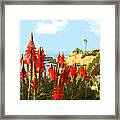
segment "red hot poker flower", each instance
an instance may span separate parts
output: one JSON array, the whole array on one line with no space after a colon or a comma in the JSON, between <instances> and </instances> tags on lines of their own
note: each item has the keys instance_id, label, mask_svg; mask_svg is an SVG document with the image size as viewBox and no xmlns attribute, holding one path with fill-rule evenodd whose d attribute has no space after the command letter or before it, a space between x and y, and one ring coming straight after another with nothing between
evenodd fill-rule
<instances>
[{"instance_id":1,"label":"red hot poker flower","mask_svg":"<svg viewBox=\"0 0 120 120\"><path fill-rule=\"evenodd\" d=\"M41 75L45 70L44 62L45 56L45 54L43 49L43 47L41 51L41 46L38 50L37 55L37 59L35 64L36 68L36 72L40 73L38 72L40 72Z\"/></svg>"},{"instance_id":2,"label":"red hot poker flower","mask_svg":"<svg viewBox=\"0 0 120 120\"><path fill-rule=\"evenodd\" d=\"M56 81L58 76L58 73L54 68L51 72L50 77L51 75L51 80L54 81Z\"/></svg>"},{"instance_id":3,"label":"red hot poker flower","mask_svg":"<svg viewBox=\"0 0 120 120\"><path fill-rule=\"evenodd\" d=\"M34 44L33 43L33 47L29 47L32 45L28 45L27 48L27 50L25 52L27 53L25 55L28 63L32 62L30 61L35 61L36 57L36 50L34 49L36 49ZM31 44L30 42L29 44Z\"/></svg>"},{"instance_id":4,"label":"red hot poker flower","mask_svg":"<svg viewBox=\"0 0 120 120\"><path fill-rule=\"evenodd\" d=\"M48 70L50 77L52 81L56 81L58 76L58 74L57 70L54 69L52 65L51 65Z\"/></svg>"},{"instance_id":5,"label":"red hot poker flower","mask_svg":"<svg viewBox=\"0 0 120 120\"><path fill-rule=\"evenodd\" d=\"M60 82L63 83L67 83L68 81L68 74L66 74L62 73L60 77Z\"/></svg>"},{"instance_id":6,"label":"red hot poker flower","mask_svg":"<svg viewBox=\"0 0 120 120\"><path fill-rule=\"evenodd\" d=\"M37 74L38 73L40 72L41 75L43 73L45 69L44 62L40 62L40 61L41 60L37 59L35 65ZM39 72L39 70L40 70L40 71Z\"/></svg>"},{"instance_id":7,"label":"red hot poker flower","mask_svg":"<svg viewBox=\"0 0 120 120\"><path fill-rule=\"evenodd\" d=\"M42 56L43 60L45 57L45 53L43 47L42 49Z\"/></svg>"},{"instance_id":8,"label":"red hot poker flower","mask_svg":"<svg viewBox=\"0 0 120 120\"><path fill-rule=\"evenodd\" d=\"M60 64L62 64L63 65L65 61L64 52L61 57Z\"/></svg>"},{"instance_id":9,"label":"red hot poker flower","mask_svg":"<svg viewBox=\"0 0 120 120\"><path fill-rule=\"evenodd\" d=\"M59 64L61 59L60 53L60 51L56 59L56 60Z\"/></svg>"},{"instance_id":10,"label":"red hot poker flower","mask_svg":"<svg viewBox=\"0 0 120 120\"><path fill-rule=\"evenodd\" d=\"M80 73L83 78L86 78L87 77L87 73L86 69L83 68L85 67L81 67L80 69Z\"/></svg>"},{"instance_id":11,"label":"red hot poker flower","mask_svg":"<svg viewBox=\"0 0 120 120\"><path fill-rule=\"evenodd\" d=\"M65 69L66 73L69 73L70 70L68 66L65 66Z\"/></svg>"},{"instance_id":12,"label":"red hot poker flower","mask_svg":"<svg viewBox=\"0 0 120 120\"><path fill-rule=\"evenodd\" d=\"M20 63L22 67L21 71L20 72L20 78L23 82L24 80L24 79L26 76L26 72L24 66L23 53L22 56L20 59Z\"/></svg>"},{"instance_id":13,"label":"red hot poker flower","mask_svg":"<svg viewBox=\"0 0 120 120\"><path fill-rule=\"evenodd\" d=\"M70 69L70 74L73 78L77 77L77 71L75 67L73 65Z\"/></svg>"},{"instance_id":14,"label":"red hot poker flower","mask_svg":"<svg viewBox=\"0 0 120 120\"><path fill-rule=\"evenodd\" d=\"M40 61L44 61L45 55L44 49L40 47L37 52L38 59L39 57L40 59Z\"/></svg>"},{"instance_id":15,"label":"red hot poker flower","mask_svg":"<svg viewBox=\"0 0 120 120\"><path fill-rule=\"evenodd\" d=\"M53 68L52 63L51 65L48 69L49 74L51 74L52 70L53 72Z\"/></svg>"},{"instance_id":16,"label":"red hot poker flower","mask_svg":"<svg viewBox=\"0 0 120 120\"><path fill-rule=\"evenodd\" d=\"M63 93L63 89L59 86L61 85L57 85L54 89L53 91L52 98L54 100L62 100L64 95Z\"/></svg>"},{"instance_id":17,"label":"red hot poker flower","mask_svg":"<svg viewBox=\"0 0 120 120\"><path fill-rule=\"evenodd\" d=\"M69 69L69 67L67 66L65 66L62 71L63 71L61 74L60 78L60 82L63 83L67 83L68 81Z\"/></svg>"},{"instance_id":18,"label":"red hot poker flower","mask_svg":"<svg viewBox=\"0 0 120 120\"><path fill-rule=\"evenodd\" d=\"M23 67L20 73L20 78L23 82L24 80L24 79L26 76L26 72L24 68L25 67Z\"/></svg>"},{"instance_id":19,"label":"red hot poker flower","mask_svg":"<svg viewBox=\"0 0 120 120\"><path fill-rule=\"evenodd\" d=\"M27 49L25 52L25 56L28 64L32 63L31 62L31 61L35 61L36 59L36 49L33 39L33 34L31 32L30 36L30 40L28 44Z\"/></svg>"},{"instance_id":20,"label":"red hot poker flower","mask_svg":"<svg viewBox=\"0 0 120 120\"><path fill-rule=\"evenodd\" d=\"M36 59L35 66L37 74L39 71L39 67L40 63L39 59Z\"/></svg>"}]
</instances>

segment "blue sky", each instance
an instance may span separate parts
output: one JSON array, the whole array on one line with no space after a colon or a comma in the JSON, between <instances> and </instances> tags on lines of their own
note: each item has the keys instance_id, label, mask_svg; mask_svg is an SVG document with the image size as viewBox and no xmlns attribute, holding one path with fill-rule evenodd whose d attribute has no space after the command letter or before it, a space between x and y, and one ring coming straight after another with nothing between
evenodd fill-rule
<instances>
[{"instance_id":1,"label":"blue sky","mask_svg":"<svg viewBox=\"0 0 120 120\"><path fill-rule=\"evenodd\" d=\"M85 49L85 45L83 41L84 38L87 38L88 41L87 50L98 48L100 48L100 21L98 20L21 20L20 23L20 53L24 53L26 49L27 45L29 41L30 32L33 32L34 44L35 42L36 48L43 46L44 49L47 55L48 54L53 53L53 52L58 53L59 51L64 52L67 54L71 53L77 47L83 50Z\"/></svg>"}]
</instances>

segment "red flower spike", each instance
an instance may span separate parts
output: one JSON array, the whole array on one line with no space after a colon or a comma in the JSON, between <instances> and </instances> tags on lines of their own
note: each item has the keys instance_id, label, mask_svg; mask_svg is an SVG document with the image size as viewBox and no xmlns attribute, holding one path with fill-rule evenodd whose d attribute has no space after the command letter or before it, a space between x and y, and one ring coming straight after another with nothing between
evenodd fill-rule
<instances>
[{"instance_id":1,"label":"red flower spike","mask_svg":"<svg viewBox=\"0 0 120 120\"><path fill-rule=\"evenodd\" d=\"M60 53L60 51L56 59L56 60L59 64L61 59Z\"/></svg>"},{"instance_id":2,"label":"red flower spike","mask_svg":"<svg viewBox=\"0 0 120 120\"><path fill-rule=\"evenodd\" d=\"M54 69L51 73L51 79L52 81L56 81L58 76L57 70L56 72Z\"/></svg>"},{"instance_id":3,"label":"red flower spike","mask_svg":"<svg viewBox=\"0 0 120 120\"><path fill-rule=\"evenodd\" d=\"M60 82L63 83L67 83L68 81L69 71L69 67L67 66L66 65L63 69L63 71L60 77Z\"/></svg>"},{"instance_id":4,"label":"red flower spike","mask_svg":"<svg viewBox=\"0 0 120 120\"><path fill-rule=\"evenodd\" d=\"M23 53L22 56L20 59L20 63L22 67L21 71L20 72L20 78L23 82L24 80L24 79L26 76L26 72L24 66Z\"/></svg>"},{"instance_id":5,"label":"red flower spike","mask_svg":"<svg viewBox=\"0 0 120 120\"><path fill-rule=\"evenodd\" d=\"M53 69L52 63L51 65L48 69L49 74L51 74L51 73Z\"/></svg>"},{"instance_id":6,"label":"red flower spike","mask_svg":"<svg viewBox=\"0 0 120 120\"><path fill-rule=\"evenodd\" d=\"M35 65L36 69L36 73L37 71L39 74L39 71L41 75L45 70L44 62L45 56L45 54L43 49L43 47L41 51L41 47L40 47L37 52L37 59Z\"/></svg>"},{"instance_id":7,"label":"red flower spike","mask_svg":"<svg viewBox=\"0 0 120 120\"><path fill-rule=\"evenodd\" d=\"M60 64L62 64L63 65L65 61L64 52L61 57Z\"/></svg>"},{"instance_id":8,"label":"red flower spike","mask_svg":"<svg viewBox=\"0 0 120 120\"><path fill-rule=\"evenodd\" d=\"M57 70L54 69L52 65L51 65L48 70L48 72L52 81L56 81L58 76L58 74Z\"/></svg>"},{"instance_id":9,"label":"red flower spike","mask_svg":"<svg viewBox=\"0 0 120 120\"><path fill-rule=\"evenodd\" d=\"M45 58L45 53L43 47L42 50L42 58Z\"/></svg>"},{"instance_id":10,"label":"red flower spike","mask_svg":"<svg viewBox=\"0 0 120 120\"><path fill-rule=\"evenodd\" d=\"M59 86L61 85L57 85L54 89L53 91L52 98L54 100L62 100L64 95L63 93L63 89Z\"/></svg>"},{"instance_id":11,"label":"red flower spike","mask_svg":"<svg viewBox=\"0 0 120 120\"><path fill-rule=\"evenodd\" d=\"M26 72L24 68L25 67L23 67L20 73L20 80L24 81L24 79L26 76Z\"/></svg>"},{"instance_id":12,"label":"red flower spike","mask_svg":"<svg viewBox=\"0 0 120 120\"><path fill-rule=\"evenodd\" d=\"M37 52L37 57L40 58L41 54L41 47L40 47Z\"/></svg>"},{"instance_id":13,"label":"red flower spike","mask_svg":"<svg viewBox=\"0 0 120 120\"><path fill-rule=\"evenodd\" d=\"M31 62L31 61L35 61L36 59L36 49L33 39L33 34L31 32L30 36L30 40L28 44L27 49L25 52L25 56L28 64L32 63Z\"/></svg>"},{"instance_id":14,"label":"red flower spike","mask_svg":"<svg viewBox=\"0 0 120 120\"><path fill-rule=\"evenodd\" d=\"M70 69L70 75L74 78L78 77L77 76L77 71L75 67L73 65Z\"/></svg>"},{"instance_id":15,"label":"red flower spike","mask_svg":"<svg viewBox=\"0 0 120 120\"><path fill-rule=\"evenodd\" d=\"M87 77L87 73L86 69L83 68L85 67L81 67L80 69L80 73L83 78L86 78Z\"/></svg>"},{"instance_id":16,"label":"red flower spike","mask_svg":"<svg viewBox=\"0 0 120 120\"><path fill-rule=\"evenodd\" d=\"M66 73L69 73L70 70L68 66L65 66L65 69Z\"/></svg>"},{"instance_id":17,"label":"red flower spike","mask_svg":"<svg viewBox=\"0 0 120 120\"><path fill-rule=\"evenodd\" d=\"M61 74L60 78L60 82L63 83L67 83L68 77L67 75L63 74Z\"/></svg>"}]
</instances>

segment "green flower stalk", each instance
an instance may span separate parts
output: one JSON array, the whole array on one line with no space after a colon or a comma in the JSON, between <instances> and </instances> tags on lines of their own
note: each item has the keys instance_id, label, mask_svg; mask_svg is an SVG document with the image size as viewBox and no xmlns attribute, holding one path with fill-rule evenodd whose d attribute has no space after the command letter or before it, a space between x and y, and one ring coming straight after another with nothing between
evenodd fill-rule
<instances>
[{"instance_id":1,"label":"green flower stalk","mask_svg":"<svg viewBox=\"0 0 120 120\"><path fill-rule=\"evenodd\" d=\"M36 96L36 91L37 87L36 78L35 67L35 63L33 61L33 73L32 77L31 88L33 92L33 100L35 100Z\"/></svg>"}]
</instances>

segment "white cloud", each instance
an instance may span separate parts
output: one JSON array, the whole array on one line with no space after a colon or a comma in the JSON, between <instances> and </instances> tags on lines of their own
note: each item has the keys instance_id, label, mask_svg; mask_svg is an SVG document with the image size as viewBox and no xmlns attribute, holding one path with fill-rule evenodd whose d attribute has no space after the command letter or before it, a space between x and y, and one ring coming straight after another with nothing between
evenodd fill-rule
<instances>
[{"instance_id":1,"label":"white cloud","mask_svg":"<svg viewBox=\"0 0 120 120\"><path fill-rule=\"evenodd\" d=\"M47 21L42 21L38 22L36 26L35 31L37 34L48 34L53 35L57 33L59 31L63 30L66 26L68 22L65 20L45 20Z\"/></svg>"},{"instance_id":2,"label":"white cloud","mask_svg":"<svg viewBox=\"0 0 120 120\"><path fill-rule=\"evenodd\" d=\"M100 27L98 26L92 26L86 31L93 32L95 34L99 34L100 32Z\"/></svg>"},{"instance_id":3,"label":"white cloud","mask_svg":"<svg viewBox=\"0 0 120 120\"><path fill-rule=\"evenodd\" d=\"M95 34L99 34L100 32L100 20L95 20L97 21L91 20L93 21L89 20L87 20L85 21L89 24L89 28L86 30L89 32L91 32Z\"/></svg>"}]
</instances>

